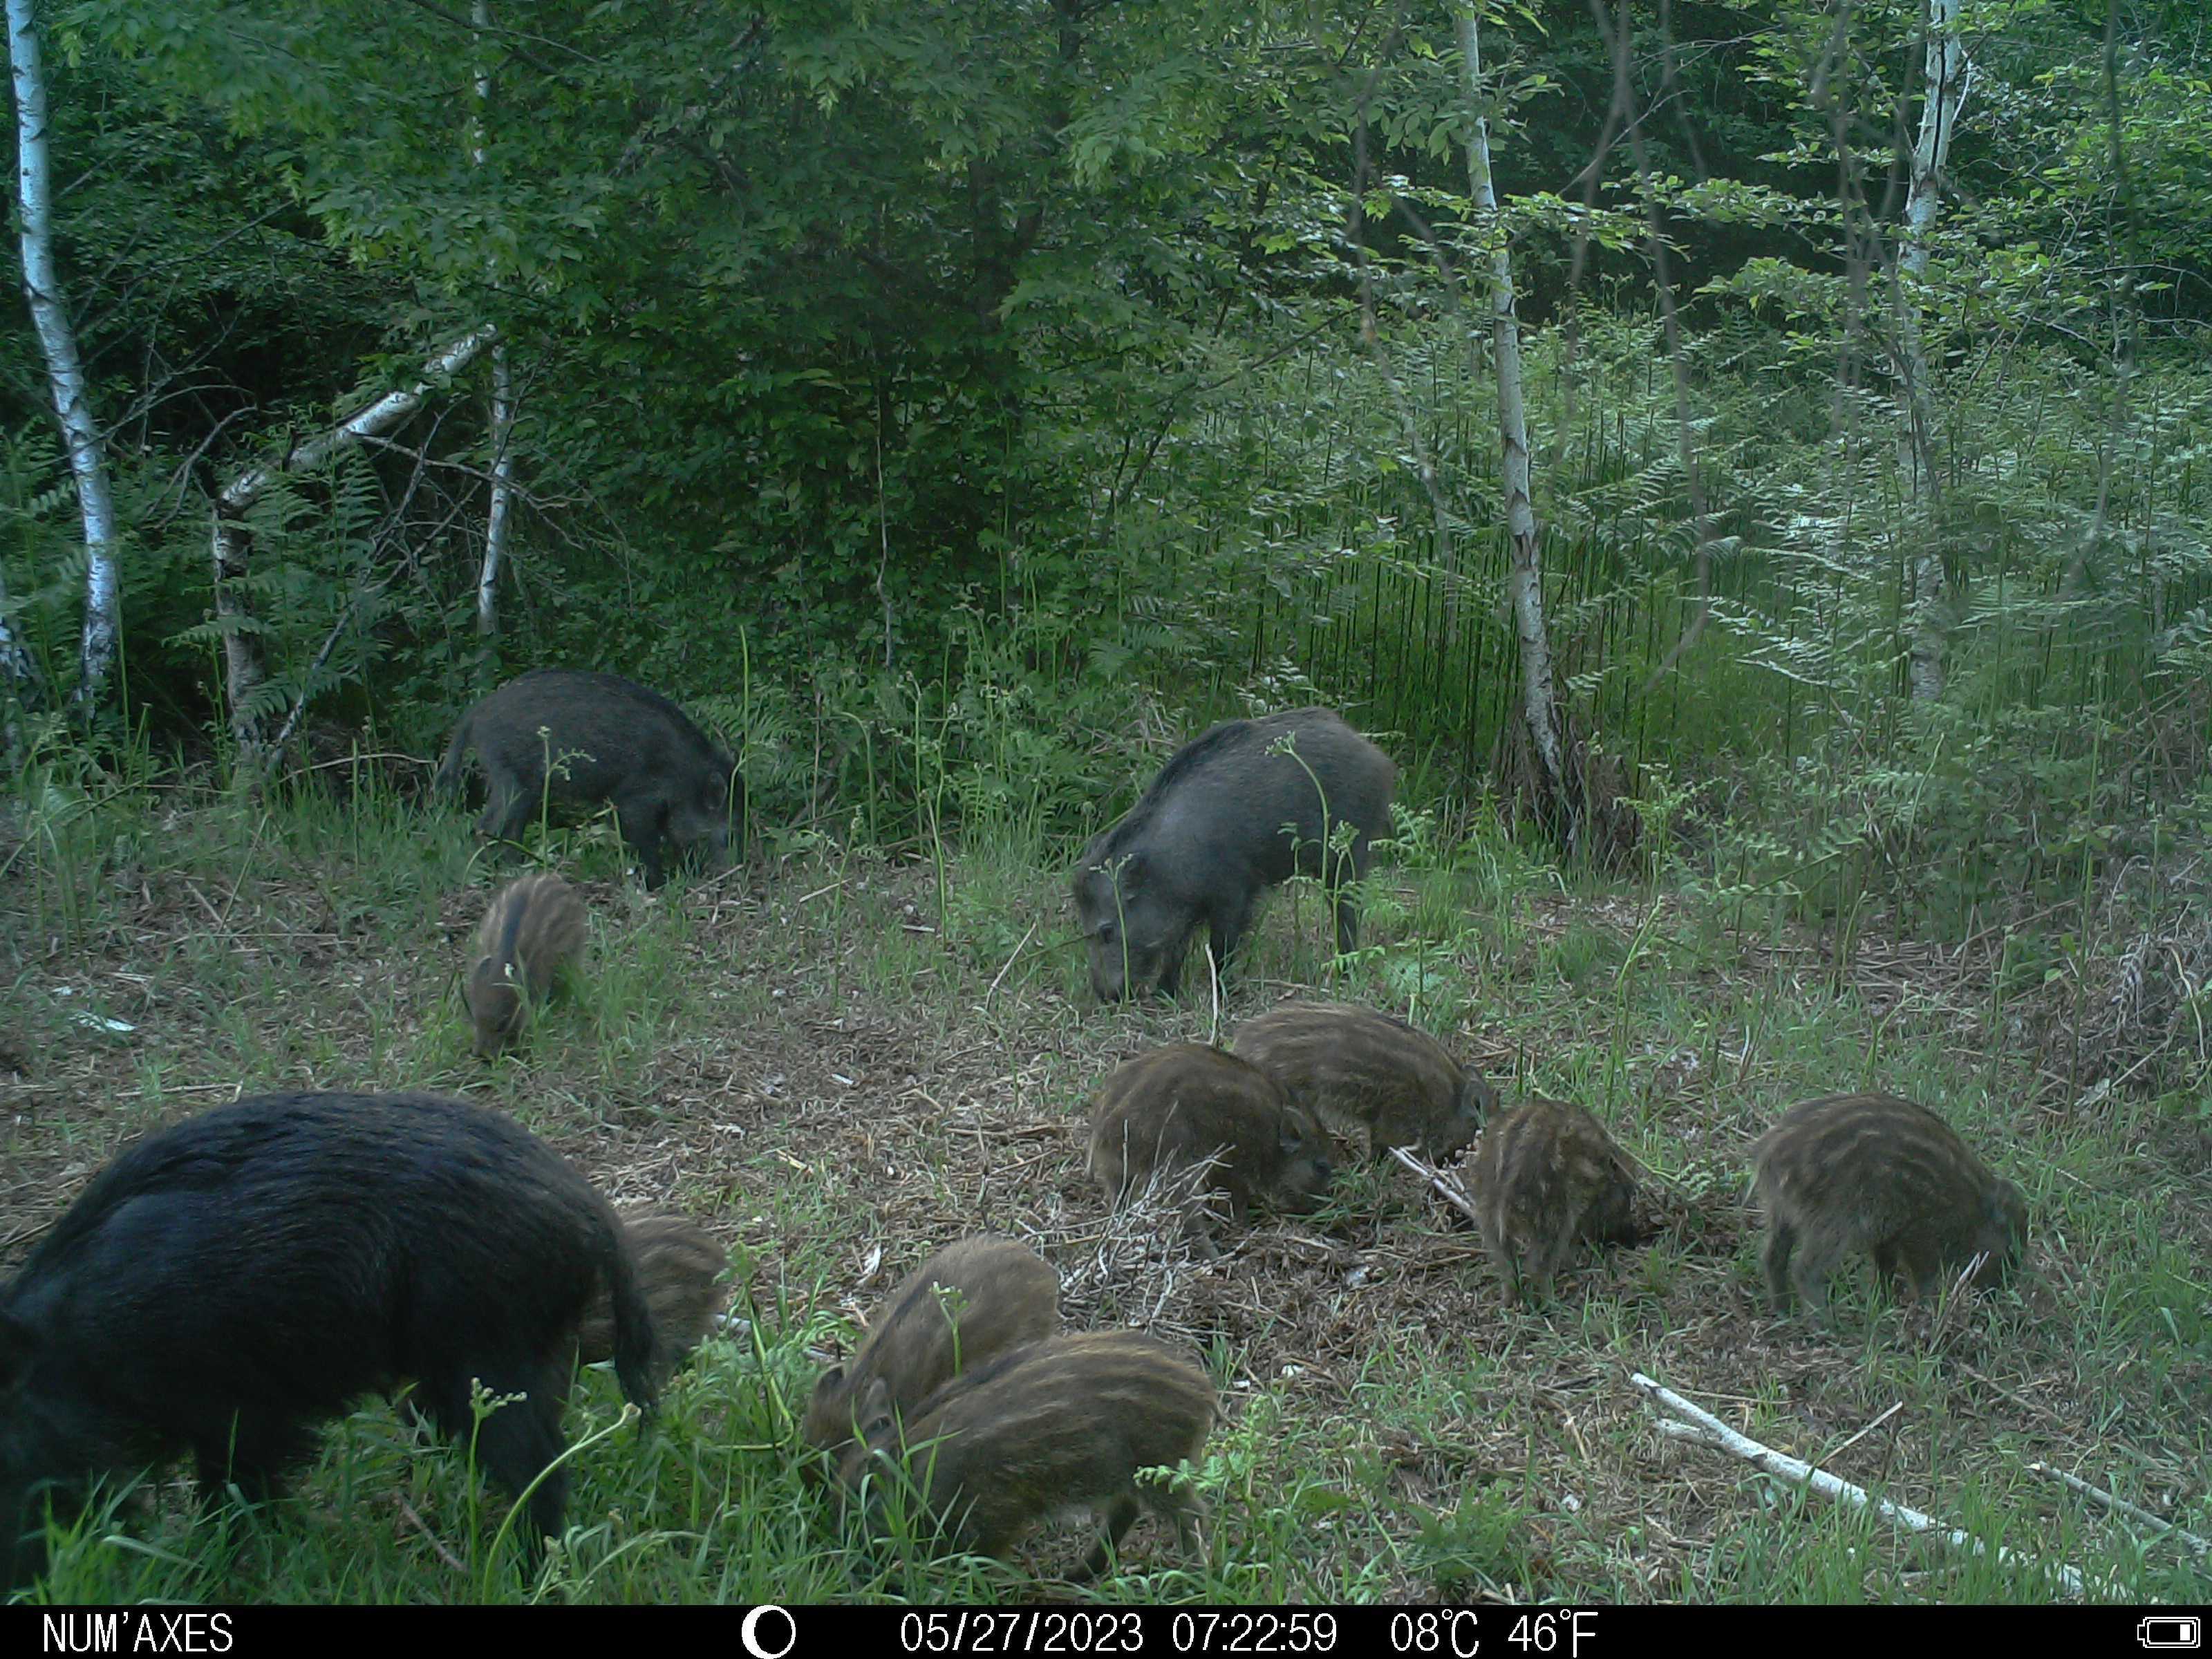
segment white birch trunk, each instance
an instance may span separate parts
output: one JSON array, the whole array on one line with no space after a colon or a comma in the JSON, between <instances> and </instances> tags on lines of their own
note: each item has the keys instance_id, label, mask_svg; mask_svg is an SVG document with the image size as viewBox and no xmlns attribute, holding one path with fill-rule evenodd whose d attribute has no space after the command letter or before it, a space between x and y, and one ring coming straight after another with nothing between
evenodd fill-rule
<instances>
[{"instance_id":1,"label":"white birch trunk","mask_svg":"<svg viewBox=\"0 0 2212 1659\"><path fill-rule=\"evenodd\" d=\"M1957 27L1962 0L1930 0L1923 64L1923 108L1918 134L1911 156L1910 183L1897 264L1899 470L1905 499L1936 505L1940 495L1933 401L1929 387L1922 323L1922 289L1931 252L1930 238L1940 209L1939 185L1952 137L1966 95L1970 69ZM1914 515L1922 532L1913 556L1914 592L1908 674L1914 701L1936 701L1943 691L1945 581L1941 550L1934 543L1935 515Z\"/></svg>"},{"instance_id":2,"label":"white birch trunk","mask_svg":"<svg viewBox=\"0 0 2212 1659\"><path fill-rule=\"evenodd\" d=\"M444 348L424 363L424 378L411 386L387 393L344 421L290 448L282 456L243 471L218 494L214 507L211 544L216 611L224 627L228 697L233 732L243 759L258 765L268 755L258 716L247 711L247 699L265 677L258 645L242 595L233 585L246 573L251 542L240 517L279 476L310 470L343 448L380 434L416 413L437 381L458 373L497 338L497 329L487 324Z\"/></svg>"},{"instance_id":3,"label":"white birch trunk","mask_svg":"<svg viewBox=\"0 0 2212 1659\"><path fill-rule=\"evenodd\" d=\"M496 585L507 544L513 490L513 457L510 439L514 413L511 376L504 345L494 345L492 361L491 429L494 446L485 547L477 587L477 626L479 635L489 641L498 633Z\"/></svg>"},{"instance_id":4,"label":"white birch trunk","mask_svg":"<svg viewBox=\"0 0 2212 1659\"><path fill-rule=\"evenodd\" d=\"M513 492L513 457L510 440L514 412L511 374L503 342L492 347L493 387L490 409L492 456L485 547L477 584L477 623L479 635L489 641L498 633L497 581L507 549ZM489 68L481 69L475 80L476 109L471 160L477 167L483 166L491 80ZM489 0L473 0L471 21L478 33L478 50L491 22Z\"/></svg>"},{"instance_id":5,"label":"white birch trunk","mask_svg":"<svg viewBox=\"0 0 2212 1659\"><path fill-rule=\"evenodd\" d=\"M1575 824L1562 745L1544 610L1537 526L1533 508L1519 336L1510 251L1498 210L1490 167L1486 118L1482 114L1478 19L1472 9L1462 9L1455 15L1468 97L1475 125L1467 154L1471 196L1491 234L1491 303L1510 557L1507 592L1518 638L1523 685L1523 718L1559 817L1562 844L1571 845Z\"/></svg>"},{"instance_id":6,"label":"white birch trunk","mask_svg":"<svg viewBox=\"0 0 2212 1659\"><path fill-rule=\"evenodd\" d=\"M77 702L85 714L96 706L114 659L120 628L115 517L102 445L73 331L63 299L52 247L47 100L31 0L6 0L9 47L17 114L21 261L26 294L44 354L54 401L77 487L88 564Z\"/></svg>"}]
</instances>

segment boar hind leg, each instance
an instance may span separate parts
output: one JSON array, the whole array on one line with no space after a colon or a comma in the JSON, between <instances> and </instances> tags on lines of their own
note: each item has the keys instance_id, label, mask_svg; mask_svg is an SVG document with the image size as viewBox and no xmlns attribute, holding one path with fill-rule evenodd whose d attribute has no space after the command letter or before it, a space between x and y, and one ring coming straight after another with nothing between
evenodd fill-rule
<instances>
[{"instance_id":1,"label":"boar hind leg","mask_svg":"<svg viewBox=\"0 0 2212 1659\"><path fill-rule=\"evenodd\" d=\"M1338 954L1346 954L1357 948L1359 922L1358 905L1346 888L1364 876L1369 860L1369 842L1363 834L1352 844L1348 852L1342 856L1330 855L1328 878L1326 884L1331 897Z\"/></svg>"},{"instance_id":2,"label":"boar hind leg","mask_svg":"<svg viewBox=\"0 0 2212 1659\"><path fill-rule=\"evenodd\" d=\"M1126 1493L1111 1499L1105 1510L1103 1530L1097 1544L1073 1577L1073 1583L1089 1583L1098 1577L1112 1562L1120 1542L1141 1513L1140 1501L1133 1493Z\"/></svg>"},{"instance_id":3,"label":"boar hind leg","mask_svg":"<svg viewBox=\"0 0 2212 1659\"><path fill-rule=\"evenodd\" d=\"M1167 1491L1158 1499L1161 1509L1172 1521L1176 1532L1179 1547L1194 1565L1203 1565L1208 1554L1204 1527L1207 1511L1203 1501L1189 1492Z\"/></svg>"},{"instance_id":4,"label":"boar hind leg","mask_svg":"<svg viewBox=\"0 0 2212 1659\"><path fill-rule=\"evenodd\" d=\"M305 1455L312 1446L313 1436L294 1424L252 1420L241 1417L219 1437L196 1441L193 1452L199 1499L204 1506L220 1505L233 1486L247 1504L260 1504L283 1495L282 1469Z\"/></svg>"},{"instance_id":5,"label":"boar hind leg","mask_svg":"<svg viewBox=\"0 0 2212 1659\"><path fill-rule=\"evenodd\" d=\"M1762 1266L1773 1307L1778 1311L1787 1311L1791 1304L1790 1266L1797 1239L1796 1229L1787 1221L1778 1218L1770 1222L1762 1253Z\"/></svg>"},{"instance_id":6,"label":"boar hind leg","mask_svg":"<svg viewBox=\"0 0 2212 1659\"><path fill-rule=\"evenodd\" d=\"M1878 1276L1887 1288L1896 1290L1907 1279L1905 1261L1899 1246L1894 1240L1874 1245L1870 1252ZM1922 1288L1916 1281L1912 1287L1918 1294Z\"/></svg>"},{"instance_id":7,"label":"boar hind leg","mask_svg":"<svg viewBox=\"0 0 2212 1659\"><path fill-rule=\"evenodd\" d=\"M478 835L491 841L516 840L531 820L537 798L522 789L514 779L503 775L490 775L486 806L477 820Z\"/></svg>"},{"instance_id":8,"label":"boar hind leg","mask_svg":"<svg viewBox=\"0 0 2212 1659\"><path fill-rule=\"evenodd\" d=\"M1337 951L1339 955L1349 954L1358 947L1359 916L1357 906L1350 896L1340 890L1334 896L1334 916Z\"/></svg>"},{"instance_id":9,"label":"boar hind leg","mask_svg":"<svg viewBox=\"0 0 2212 1659\"><path fill-rule=\"evenodd\" d=\"M567 1388L562 1366L556 1364L486 1368L485 1385L494 1396L522 1395L495 1407L477 1428L477 1450L480 1462L497 1481L520 1499L533 1481L538 1482L526 1505L527 1517L541 1535L556 1535L562 1520L567 1489L566 1470L555 1466L567 1448L559 1425Z\"/></svg>"}]
</instances>

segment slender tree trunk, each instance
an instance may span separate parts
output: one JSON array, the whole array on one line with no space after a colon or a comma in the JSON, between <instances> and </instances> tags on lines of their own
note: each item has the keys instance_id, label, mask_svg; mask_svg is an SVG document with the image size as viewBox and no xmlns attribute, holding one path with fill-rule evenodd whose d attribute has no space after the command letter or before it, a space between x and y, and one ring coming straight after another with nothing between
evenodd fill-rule
<instances>
[{"instance_id":1,"label":"slender tree trunk","mask_svg":"<svg viewBox=\"0 0 2212 1659\"><path fill-rule=\"evenodd\" d=\"M341 449L384 433L414 414L427 398L434 383L460 371L497 339L496 329L487 324L447 345L425 362L425 378L410 387L389 392L344 421L290 448L283 456L244 471L217 495L214 508L211 544L216 611L223 626L228 705L233 733L242 761L257 769L271 757L271 746L264 739L259 713L251 708L252 696L265 678L254 623L239 586L250 562L251 538L241 518L277 477L310 470Z\"/></svg>"},{"instance_id":2,"label":"slender tree trunk","mask_svg":"<svg viewBox=\"0 0 2212 1659\"><path fill-rule=\"evenodd\" d=\"M2093 515L2068 561L2058 590L2063 599L2078 595L2092 552L2102 544L2109 520L2113 473L2119 463L2121 448L2130 440L2132 422L2130 398L2137 318L2133 276L2141 261L2140 223L2127 160L2118 82L2118 0L2108 0L2103 58L2110 159L2121 217L2119 278L2112 300L2113 383L2111 417L2099 452L2098 484ZM2155 577L2148 598L2154 630L2161 627L2162 592Z\"/></svg>"},{"instance_id":3,"label":"slender tree trunk","mask_svg":"<svg viewBox=\"0 0 2212 1659\"><path fill-rule=\"evenodd\" d=\"M222 638L226 673L226 695L234 736L247 767L257 766L264 757L258 713L248 713L252 698L266 678L254 624L239 585L246 574L250 557L250 535L219 498L214 507L211 520L212 588L215 608ZM240 511L252 495L241 499Z\"/></svg>"},{"instance_id":4,"label":"slender tree trunk","mask_svg":"<svg viewBox=\"0 0 2212 1659\"><path fill-rule=\"evenodd\" d=\"M1943 693L1945 615L1948 601L1942 558L1935 540L1940 488L1934 404L1929 381L1922 319L1923 286L1931 252L1931 236L1940 209L1939 188L1950 142L1966 95L1971 70L1957 27L1961 0L1929 0L1920 127L1910 160L1910 184L1898 257L1896 282L1897 393L1899 416L1899 471L1905 500L1924 501L1930 511L1917 516L1921 532L1913 556L1914 599L1908 674L1914 701L1935 701Z\"/></svg>"},{"instance_id":5,"label":"slender tree trunk","mask_svg":"<svg viewBox=\"0 0 2212 1659\"><path fill-rule=\"evenodd\" d=\"M492 348L492 392L490 406L492 453L485 547L477 584L477 623L479 635L488 642L498 634L497 581L507 544L513 491L513 456L511 439L514 410L512 378L504 343L495 343ZM474 83L477 109L471 159L477 167L483 167L492 83L489 66L480 69ZM480 53L491 25L489 0L472 0L471 20L477 33Z\"/></svg>"},{"instance_id":6,"label":"slender tree trunk","mask_svg":"<svg viewBox=\"0 0 2212 1659\"><path fill-rule=\"evenodd\" d=\"M507 546L513 491L513 456L511 437L514 410L511 372L504 345L494 345L492 361L491 431L494 448L485 546L477 586L477 625L480 636L489 641L498 634L497 581Z\"/></svg>"},{"instance_id":7,"label":"slender tree trunk","mask_svg":"<svg viewBox=\"0 0 2212 1659\"><path fill-rule=\"evenodd\" d=\"M22 737L18 711L33 704L40 685L35 661L15 637L9 622L9 604L4 579L0 579L0 760L12 764L21 750Z\"/></svg>"},{"instance_id":8,"label":"slender tree trunk","mask_svg":"<svg viewBox=\"0 0 2212 1659\"><path fill-rule=\"evenodd\" d=\"M53 254L46 94L31 0L6 0L9 46L18 121L18 171L21 258L26 294L43 350L57 412L77 484L88 565L77 699L80 713L88 716L96 708L114 659L120 629L115 519L102 445L73 330L63 299Z\"/></svg>"},{"instance_id":9,"label":"slender tree trunk","mask_svg":"<svg viewBox=\"0 0 2212 1659\"><path fill-rule=\"evenodd\" d=\"M1478 18L1472 8L1462 7L1455 17L1474 132L1467 150L1470 192L1491 241L1491 305L1503 462L1503 483L1510 549L1507 593L1518 638L1522 678L1522 716L1555 807L1559 842L1571 851L1578 829L1566 768L1544 607L1537 523L1533 507L1520 344L1510 247L1500 216L1491 171L1486 117L1482 113Z\"/></svg>"}]
</instances>

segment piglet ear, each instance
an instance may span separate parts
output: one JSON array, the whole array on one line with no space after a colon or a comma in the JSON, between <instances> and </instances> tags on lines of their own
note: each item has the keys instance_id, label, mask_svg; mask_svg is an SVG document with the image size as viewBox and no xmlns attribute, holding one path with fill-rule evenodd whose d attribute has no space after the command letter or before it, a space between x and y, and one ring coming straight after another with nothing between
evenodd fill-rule
<instances>
[{"instance_id":1,"label":"piglet ear","mask_svg":"<svg viewBox=\"0 0 2212 1659\"><path fill-rule=\"evenodd\" d=\"M1137 890L1144 882L1147 869L1147 860L1140 851L1123 854L1109 854L1100 858L1091 866L1101 872L1101 876L1125 897Z\"/></svg>"},{"instance_id":2,"label":"piglet ear","mask_svg":"<svg viewBox=\"0 0 2212 1659\"><path fill-rule=\"evenodd\" d=\"M894 1425L890 1398L886 1382L879 1377L872 1382L864 1396L855 1419L863 1440L872 1441L879 1435L888 1432Z\"/></svg>"},{"instance_id":3,"label":"piglet ear","mask_svg":"<svg viewBox=\"0 0 2212 1659\"><path fill-rule=\"evenodd\" d=\"M12 1391L20 1385L27 1372L40 1342L32 1328L13 1316L0 1312L0 1395Z\"/></svg>"}]
</instances>

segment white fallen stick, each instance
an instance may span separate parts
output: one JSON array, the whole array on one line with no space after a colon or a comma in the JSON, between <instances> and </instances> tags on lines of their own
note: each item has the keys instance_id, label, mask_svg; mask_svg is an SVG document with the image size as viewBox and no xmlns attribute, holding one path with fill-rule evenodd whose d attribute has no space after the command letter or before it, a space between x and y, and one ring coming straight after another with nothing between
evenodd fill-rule
<instances>
[{"instance_id":1,"label":"white fallen stick","mask_svg":"<svg viewBox=\"0 0 2212 1659\"><path fill-rule=\"evenodd\" d=\"M2056 1480L2117 1512L2154 1529L2160 1536L2170 1535L2199 1555L2212 1554L2212 1542L2108 1492L2041 1462L2033 1462L2026 1466L2030 1471Z\"/></svg>"},{"instance_id":2,"label":"white fallen stick","mask_svg":"<svg viewBox=\"0 0 2212 1659\"><path fill-rule=\"evenodd\" d=\"M1911 1531L1934 1535L1982 1558L1992 1553L1991 1547L1973 1536L1917 1511L1870 1493L1826 1472L1773 1449L1736 1431L1710 1413L1638 1371L1630 1378L1639 1391L1683 1421L1657 1423L1662 1433L1731 1452L1771 1475L1874 1511ZM2085 1594L2084 1576L2069 1565L2051 1566L1998 1546L1993 1553L1999 1563L2027 1567L2053 1577L2069 1595ZM2119 1594L2109 1582L2100 1580L2094 1586L2101 1595Z\"/></svg>"},{"instance_id":3,"label":"white fallen stick","mask_svg":"<svg viewBox=\"0 0 2212 1659\"><path fill-rule=\"evenodd\" d=\"M1435 1191L1473 1220L1478 1219L1474 1204L1458 1182L1423 1162L1405 1147L1390 1148L1392 1157L1427 1182Z\"/></svg>"}]
</instances>

